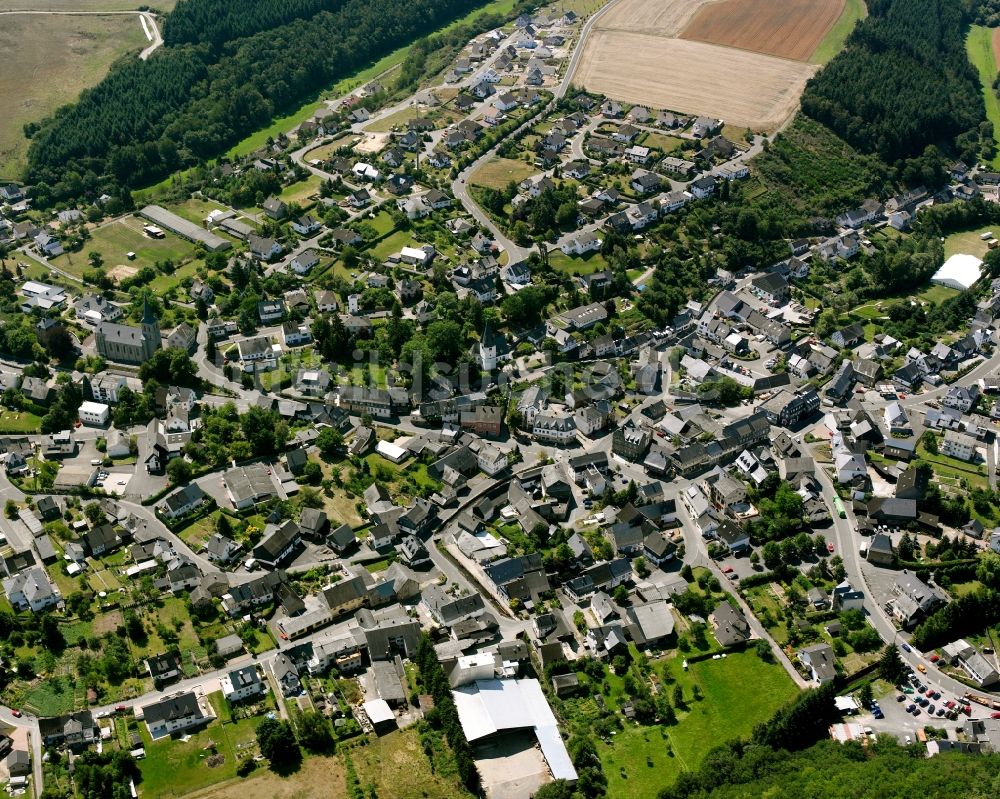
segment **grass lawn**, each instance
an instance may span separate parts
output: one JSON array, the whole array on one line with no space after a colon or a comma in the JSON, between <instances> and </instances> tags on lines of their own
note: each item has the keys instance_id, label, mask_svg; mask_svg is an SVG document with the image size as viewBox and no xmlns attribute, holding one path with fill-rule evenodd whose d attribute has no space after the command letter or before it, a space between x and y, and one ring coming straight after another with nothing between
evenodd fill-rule
<instances>
[{"instance_id":1,"label":"grass lawn","mask_svg":"<svg viewBox=\"0 0 1000 799\"><path fill-rule=\"evenodd\" d=\"M666 154L668 154L681 147L685 143L680 139L675 137L653 132L645 133L642 139L642 145L651 148L655 148L660 150ZM727 127L727 138L729 132Z\"/></svg>"},{"instance_id":2,"label":"grass lawn","mask_svg":"<svg viewBox=\"0 0 1000 799\"><path fill-rule=\"evenodd\" d=\"M185 742L168 738L152 742L144 724L139 729L145 745L146 757L138 762L142 778L139 791L143 799L161 799L184 796L192 792L235 777L240 753L251 742L255 750L255 731L262 718L251 718L227 725L216 721L193 735ZM221 764L211 767L205 761L215 753L225 758Z\"/></svg>"},{"instance_id":3,"label":"grass lawn","mask_svg":"<svg viewBox=\"0 0 1000 799\"><path fill-rule=\"evenodd\" d=\"M280 198L287 203L294 203L303 206L313 202L312 198L318 194L321 181L320 177L316 175L311 175L304 180L294 183L284 188L280 194Z\"/></svg>"},{"instance_id":4,"label":"grass lawn","mask_svg":"<svg viewBox=\"0 0 1000 799\"><path fill-rule=\"evenodd\" d=\"M198 792L197 799L246 799L250 797L267 797L271 799L347 799L346 780L341 757L310 757L305 759L297 771L288 776L281 776L262 766L245 779L238 778L226 779ZM140 796L145 797L142 786L139 786Z\"/></svg>"},{"instance_id":5,"label":"grass lawn","mask_svg":"<svg viewBox=\"0 0 1000 799\"><path fill-rule=\"evenodd\" d=\"M193 256L195 249L194 245L168 232L163 239L153 239L143 233L143 221L137 217L126 216L91 231L91 237L79 252L63 254L52 260L55 265L67 272L79 276L89 269L89 253L97 251L103 260L103 269L111 274L117 267L123 267L122 276L132 274L144 266L152 266L157 261L171 260L177 265ZM129 261L126 254L131 251L136 254L135 260Z\"/></svg>"},{"instance_id":6,"label":"grass lawn","mask_svg":"<svg viewBox=\"0 0 1000 799\"><path fill-rule=\"evenodd\" d=\"M178 638L177 648L187 657L187 653L194 651L197 656L204 653L192 626L184 601L179 598L170 596L163 599L160 607L154 604L137 609L147 631L148 639L145 646L134 646L134 655L143 658L165 651L168 647L156 630L156 624L161 624L171 631L176 631Z\"/></svg>"},{"instance_id":7,"label":"grass lawn","mask_svg":"<svg viewBox=\"0 0 1000 799\"><path fill-rule=\"evenodd\" d=\"M421 747L419 735L414 728L406 731L398 731L372 740L365 746L353 748L351 754L361 785L366 786L374 785L373 795L381 797L422 797L426 799L455 799L469 796L455 777L445 777L436 769L432 769L428 758Z\"/></svg>"},{"instance_id":8,"label":"grass lawn","mask_svg":"<svg viewBox=\"0 0 1000 799\"><path fill-rule=\"evenodd\" d=\"M949 481L967 480L972 487L987 488L987 480L984 466L973 464L941 454L930 454L922 443L917 444L917 456L929 464L936 475Z\"/></svg>"},{"instance_id":9,"label":"grass lawn","mask_svg":"<svg viewBox=\"0 0 1000 799\"><path fill-rule=\"evenodd\" d=\"M797 688L779 665L763 663L754 653L733 653L720 660L707 660L691 664L688 672L682 671L680 658L670 659L665 668L683 689L689 709L678 713L679 723L670 727L645 727L629 724L613 738L610 745L598 740L597 747L608 782L608 798L613 799L652 799L682 771L697 768L709 750L727 740L748 735L755 724L766 719L797 694ZM693 688L697 685L704 698L693 702Z\"/></svg>"},{"instance_id":10,"label":"grass lawn","mask_svg":"<svg viewBox=\"0 0 1000 799\"><path fill-rule=\"evenodd\" d=\"M413 106L408 106L400 110L368 125L364 129L365 131L376 132L389 132L396 128L403 128L412 120L424 116L424 112L420 109Z\"/></svg>"},{"instance_id":11,"label":"grass lawn","mask_svg":"<svg viewBox=\"0 0 1000 799\"><path fill-rule=\"evenodd\" d=\"M531 164L524 161L498 157L490 159L468 178L470 184L499 189L503 189L512 181L519 182L537 173L537 169Z\"/></svg>"},{"instance_id":12,"label":"grass lawn","mask_svg":"<svg viewBox=\"0 0 1000 799\"><path fill-rule=\"evenodd\" d=\"M160 274L152 281L148 285L153 292L158 295L162 295L179 284L187 277L194 277L200 267L204 265L201 260L187 262L169 274ZM183 299L187 299L186 294Z\"/></svg>"},{"instance_id":13,"label":"grass lawn","mask_svg":"<svg viewBox=\"0 0 1000 799\"><path fill-rule=\"evenodd\" d=\"M923 291L916 295L916 299L925 301L935 305L941 304L946 300L957 296L961 293L958 290L948 286L933 284Z\"/></svg>"},{"instance_id":14,"label":"grass lawn","mask_svg":"<svg viewBox=\"0 0 1000 799\"><path fill-rule=\"evenodd\" d=\"M380 211L372 218L365 218L363 221L374 229L379 236L384 236L393 231L395 227L395 223L392 217L388 212Z\"/></svg>"},{"instance_id":15,"label":"grass lawn","mask_svg":"<svg viewBox=\"0 0 1000 799\"><path fill-rule=\"evenodd\" d=\"M1000 133L1000 103L993 89L993 83L997 76L998 68L992 46L992 38L993 30L984 26L972 25L965 45L969 59L978 71L982 94L985 104L987 119L993 124L995 141L1000 141L997 137ZM989 162L992 167L1000 166L1000 153Z\"/></svg>"},{"instance_id":16,"label":"grass lawn","mask_svg":"<svg viewBox=\"0 0 1000 799\"><path fill-rule=\"evenodd\" d=\"M19 179L26 165L29 141L24 136L23 127L26 123L39 121L64 104L76 101L81 91L98 84L114 61L130 51L137 51L147 43L140 23L135 15L107 16L88 16L4 15L1 27L4 35L0 39L0 97L4 97L4 113L0 122L0 180ZM45 0L40 4L23 0L13 3L5 0L0 8L41 8L57 0ZM82 4L66 0L58 1L75 9Z\"/></svg>"},{"instance_id":17,"label":"grass lawn","mask_svg":"<svg viewBox=\"0 0 1000 799\"><path fill-rule=\"evenodd\" d=\"M197 552L204 543L216 530L217 519L221 512L219 509L209 514L198 519L193 523L179 532L180 537L190 546Z\"/></svg>"},{"instance_id":18,"label":"grass lawn","mask_svg":"<svg viewBox=\"0 0 1000 799\"><path fill-rule=\"evenodd\" d=\"M305 154L304 161L309 162L314 160L323 161L330 157L340 148L351 144L359 137L352 133L346 133L327 143L310 150Z\"/></svg>"},{"instance_id":19,"label":"grass lawn","mask_svg":"<svg viewBox=\"0 0 1000 799\"><path fill-rule=\"evenodd\" d=\"M191 197L180 203L173 203L167 206L168 210L200 226L204 226L204 220L213 210L232 210L229 206L214 200L207 200L196 197Z\"/></svg>"},{"instance_id":20,"label":"grass lawn","mask_svg":"<svg viewBox=\"0 0 1000 799\"><path fill-rule=\"evenodd\" d=\"M988 250L987 242L981 239L980 235L986 232L994 232L1000 235L1000 226L986 226L975 230L956 233L946 236L944 243L945 259L957 253L969 254L982 259Z\"/></svg>"},{"instance_id":21,"label":"grass lawn","mask_svg":"<svg viewBox=\"0 0 1000 799\"><path fill-rule=\"evenodd\" d=\"M0 415L0 431L9 433L34 432L38 432L40 424L41 418L31 413L24 411L16 411L4 410Z\"/></svg>"},{"instance_id":22,"label":"grass lawn","mask_svg":"<svg viewBox=\"0 0 1000 799\"><path fill-rule=\"evenodd\" d=\"M867 17L868 12L863 0L847 0L841 15L810 57L809 62L816 64L824 64L831 60L843 47L848 36L853 30L858 21Z\"/></svg>"},{"instance_id":23,"label":"grass lawn","mask_svg":"<svg viewBox=\"0 0 1000 799\"><path fill-rule=\"evenodd\" d=\"M362 501L359 497L348 497L344 488L333 487L329 493L321 491L324 502L324 510L330 518L332 527L336 528L341 523L346 523L354 527L362 523L362 519L356 507L357 502ZM338 464L330 464L321 459L320 462L324 478L329 477L334 469L339 469L346 480L349 466L346 462Z\"/></svg>"},{"instance_id":24,"label":"grass lawn","mask_svg":"<svg viewBox=\"0 0 1000 799\"><path fill-rule=\"evenodd\" d=\"M391 255L400 252L403 247L414 245L412 234L408 231L398 231L391 234L382 240L367 252L368 254L379 261L383 261Z\"/></svg>"},{"instance_id":25,"label":"grass lawn","mask_svg":"<svg viewBox=\"0 0 1000 799\"><path fill-rule=\"evenodd\" d=\"M581 257L566 255L559 250L554 250L549 252L549 263L553 269L569 274L585 275L608 268L608 264L603 255L598 252L593 252Z\"/></svg>"}]
</instances>

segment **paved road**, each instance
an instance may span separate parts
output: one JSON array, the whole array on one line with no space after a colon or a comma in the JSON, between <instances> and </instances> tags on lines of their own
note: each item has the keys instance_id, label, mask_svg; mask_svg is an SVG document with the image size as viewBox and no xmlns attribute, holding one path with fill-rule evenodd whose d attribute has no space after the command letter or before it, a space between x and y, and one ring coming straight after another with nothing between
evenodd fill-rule
<instances>
[{"instance_id":1,"label":"paved road","mask_svg":"<svg viewBox=\"0 0 1000 799\"><path fill-rule=\"evenodd\" d=\"M597 11L583 24L571 58L562 80L556 90L555 95L557 99L562 98L566 93L572 83L572 78L584 50L585 43L594 25L608 10L617 5L619 0L611 0L607 4Z\"/></svg>"},{"instance_id":2,"label":"paved road","mask_svg":"<svg viewBox=\"0 0 1000 799\"><path fill-rule=\"evenodd\" d=\"M31 752L33 788L36 797L40 797L43 791L43 777L41 737L39 731L38 719L30 714L25 714L18 718L14 716L8 708L0 706L0 724L9 727L13 727L26 730Z\"/></svg>"},{"instance_id":3,"label":"paved road","mask_svg":"<svg viewBox=\"0 0 1000 799\"><path fill-rule=\"evenodd\" d=\"M898 630L886 611L875 599L864 572L859 549L859 537L855 534L856 524L850 508L846 508L847 518L841 519L833 507L833 498L837 495L831 478L823 467L819 466L816 471L816 476L823 490L823 495L833 520L833 531L836 549L843 560L848 579L855 589L864 590L865 596L864 607L869 621L886 643L902 643L908 639L908 633ZM915 670L920 663L927 669L928 678L944 691L960 696L970 689L965 685L941 672L928 660L915 650L908 652L901 649L900 653L905 661Z\"/></svg>"}]
</instances>

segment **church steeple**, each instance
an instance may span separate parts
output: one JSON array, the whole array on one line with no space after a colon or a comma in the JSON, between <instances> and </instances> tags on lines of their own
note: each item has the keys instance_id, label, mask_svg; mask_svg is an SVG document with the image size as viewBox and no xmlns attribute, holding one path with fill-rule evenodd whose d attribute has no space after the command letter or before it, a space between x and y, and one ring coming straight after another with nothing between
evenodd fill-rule
<instances>
[{"instance_id":1,"label":"church steeple","mask_svg":"<svg viewBox=\"0 0 1000 799\"><path fill-rule=\"evenodd\" d=\"M482 369L487 372L491 372L495 370L497 366L497 348L490 330L489 319L485 324L481 340L479 346L479 360Z\"/></svg>"},{"instance_id":2,"label":"church steeple","mask_svg":"<svg viewBox=\"0 0 1000 799\"><path fill-rule=\"evenodd\" d=\"M141 322L144 325L155 325L159 323L154 313L147 295L144 300L143 316Z\"/></svg>"},{"instance_id":3,"label":"church steeple","mask_svg":"<svg viewBox=\"0 0 1000 799\"><path fill-rule=\"evenodd\" d=\"M153 353L160 349L162 345L161 336L158 320L147 297L144 301L143 316L140 324L143 339L142 344L144 360L148 360L152 357Z\"/></svg>"}]
</instances>

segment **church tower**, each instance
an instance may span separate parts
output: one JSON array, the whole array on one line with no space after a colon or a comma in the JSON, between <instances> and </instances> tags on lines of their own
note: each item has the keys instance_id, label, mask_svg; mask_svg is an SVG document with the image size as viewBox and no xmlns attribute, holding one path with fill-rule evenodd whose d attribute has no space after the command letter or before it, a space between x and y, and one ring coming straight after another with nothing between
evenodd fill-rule
<instances>
[{"instance_id":1,"label":"church tower","mask_svg":"<svg viewBox=\"0 0 1000 799\"><path fill-rule=\"evenodd\" d=\"M141 322L143 361L148 360L152 357L153 353L160 349L162 344L162 339L158 321L147 298L144 302L143 316Z\"/></svg>"},{"instance_id":2,"label":"church tower","mask_svg":"<svg viewBox=\"0 0 1000 799\"><path fill-rule=\"evenodd\" d=\"M490 330L489 323L487 321L479 346L479 359L482 370L488 372L492 372L496 369L498 360L497 347L494 337Z\"/></svg>"}]
</instances>

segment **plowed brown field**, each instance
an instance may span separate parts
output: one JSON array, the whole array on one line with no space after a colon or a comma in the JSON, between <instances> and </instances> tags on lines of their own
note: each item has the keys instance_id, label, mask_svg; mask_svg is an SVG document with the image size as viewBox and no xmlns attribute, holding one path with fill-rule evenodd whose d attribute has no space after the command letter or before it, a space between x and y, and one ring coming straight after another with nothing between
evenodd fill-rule
<instances>
[{"instance_id":1,"label":"plowed brown field","mask_svg":"<svg viewBox=\"0 0 1000 799\"><path fill-rule=\"evenodd\" d=\"M736 48L806 62L843 12L845 0L722 0L700 7L680 34L680 38Z\"/></svg>"}]
</instances>

